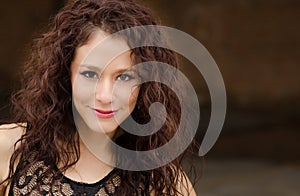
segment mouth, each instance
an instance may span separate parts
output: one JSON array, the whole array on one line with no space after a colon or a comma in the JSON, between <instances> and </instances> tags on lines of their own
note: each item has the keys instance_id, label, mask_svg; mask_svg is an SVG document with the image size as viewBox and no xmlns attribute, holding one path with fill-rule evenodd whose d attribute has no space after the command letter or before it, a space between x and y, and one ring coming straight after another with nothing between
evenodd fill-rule
<instances>
[{"instance_id":1,"label":"mouth","mask_svg":"<svg viewBox=\"0 0 300 196\"><path fill-rule=\"evenodd\" d=\"M104 110L94 109L94 111L97 117L103 119L108 119L114 117L116 112L118 111L114 110Z\"/></svg>"}]
</instances>

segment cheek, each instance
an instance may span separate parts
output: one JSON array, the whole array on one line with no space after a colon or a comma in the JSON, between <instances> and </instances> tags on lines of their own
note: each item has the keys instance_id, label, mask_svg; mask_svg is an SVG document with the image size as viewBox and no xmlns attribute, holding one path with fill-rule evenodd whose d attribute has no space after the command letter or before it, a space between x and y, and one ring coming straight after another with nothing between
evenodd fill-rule
<instances>
[{"instance_id":1,"label":"cheek","mask_svg":"<svg viewBox=\"0 0 300 196\"><path fill-rule=\"evenodd\" d=\"M139 87L135 87L131 90L123 90L125 89L120 90L116 90L114 94L114 103L121 106L121 104L123 108L128 108L132 111L137 101L137 99L139 91Z\"/></svg>"},{"instance_id":2,"label":"cheek","mask_svg":"<svg viewBox=\"0 0 300 196\"><path fill-rule=\"evenodd\" d=\"M139 87L135 87L132 91L132 92L129 99L129 106L133 109L136 104L139 92L140 87L139 89Z\"/></svg>"},{"instance_id":3,"label":"cheek","mask_svg":"<svg viewBox=\"0 0 300 196\"><path fill-rule=\"evenodd\" d=\"M85 101L87 101L94 97L95 86L94 88L93 86L95 85L88 84L90 85L83 83L85 82L80 81L79 77L78 79L73 82L72 85L73 97L74 101L80 102Z\"/></svg>"}]
</instances>

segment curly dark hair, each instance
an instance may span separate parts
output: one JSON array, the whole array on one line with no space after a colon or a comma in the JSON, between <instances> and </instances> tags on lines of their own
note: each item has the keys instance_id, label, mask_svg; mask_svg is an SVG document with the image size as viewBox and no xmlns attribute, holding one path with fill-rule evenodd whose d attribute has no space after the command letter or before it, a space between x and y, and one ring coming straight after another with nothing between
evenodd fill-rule
<instances>
[{"instance_id":1,"label":"curly dark hair","mask_svg":"<svg viewBox=\"0 0 300 196\"><path fill-rule=\"evenodd\" d=\"M70 100L72 96L72 90L70 76L70 66L77 48L85 44L88 40L90 35L98 28L110 34L135 26L150 25L158 25L157 20L148 9L136 3L132 0L74 0L67 3L65 7L57 13L48 32L35 39L30 56L24 67L21 89L12 95L14 122L27 122L27 131L18 141L19 147L15 149L10 161L9 177L5 181L10 181L14 173L14 166L17 162L20 172L26 171L30 166L39 161L46 160L50 163L50 168L54 168L58 163L62 163L61 172L76 164L80 156L79 145L79 135L76 129L72 112L72 104ZM148 110L152 102L160 102L165 105L167 113L166 121L160 130L149 136L135 136L126 132L116 140L121 145L139 151L154 149L167 143L174 135L179 125L181 109L178 98L170 88L157 82L148 82L141 85L138 100L132 115L135 120L140 123L145 123L149 121L150 117ZM142 181L144 188L152 191L157 195L176 195L180 194L177 186L179 178L186 180L183 174L182 162L183 154L170 163L155 169L147 171L134 171L120 170L120 176L124 179L118 195L136 195ZM149 46L131 49L136 62L145 62L156 61L163 62L178 68L179 64L176 54L168 49ZM154 74L163 74L158 77L169 77L174 79L174 87L176 83L176 77L170 73L158 73L154 63L152 68L140 73L141 77L149 77ZM33 150L38 150L38 154L33 162L28 163L21 157L29 157ZM160 35L157 35L160 40Z\"/></svg>"}]
</instances>

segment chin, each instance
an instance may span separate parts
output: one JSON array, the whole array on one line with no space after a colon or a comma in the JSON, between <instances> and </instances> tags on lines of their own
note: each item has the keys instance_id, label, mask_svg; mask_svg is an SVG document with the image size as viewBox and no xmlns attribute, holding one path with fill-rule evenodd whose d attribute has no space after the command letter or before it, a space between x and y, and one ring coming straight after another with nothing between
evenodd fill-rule
<instances>
[{"instance_id":1,"label":"chin","mask_svg":"<svg viewBox=\"0 0 300 196\"><path fill-rule=\"evenodd\" d=\"M113 134L116 130L119 127L117 126L119 125L105 122L99 122L97 123L92 123L94 124L88 127L92 130L92 131L102 133L109 134Z\"/></svg>"}]
</instances>

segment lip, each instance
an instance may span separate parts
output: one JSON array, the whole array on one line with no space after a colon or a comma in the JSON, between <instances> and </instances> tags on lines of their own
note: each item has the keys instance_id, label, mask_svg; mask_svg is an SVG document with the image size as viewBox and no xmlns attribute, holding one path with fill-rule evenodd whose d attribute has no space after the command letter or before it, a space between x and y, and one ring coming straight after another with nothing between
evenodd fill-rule
<instances>
[{"instance_id":1,"label":"lip","mask_svg":"<svg viewBox=\"0 0 300 196\"><path fill-rule=\"evenodd\" d=\"M106 110L94 109L94 111L97 117L103 119L107 119L111 118L115 115L116 111L110 110Z\"/></svg>"}]
</instances>

